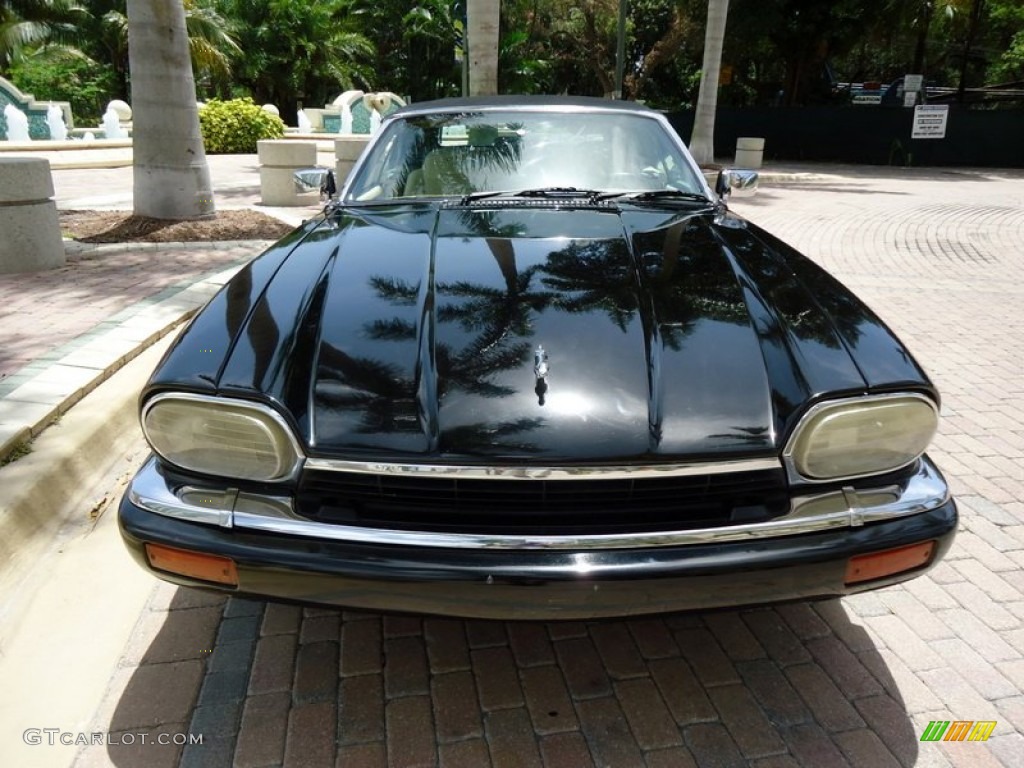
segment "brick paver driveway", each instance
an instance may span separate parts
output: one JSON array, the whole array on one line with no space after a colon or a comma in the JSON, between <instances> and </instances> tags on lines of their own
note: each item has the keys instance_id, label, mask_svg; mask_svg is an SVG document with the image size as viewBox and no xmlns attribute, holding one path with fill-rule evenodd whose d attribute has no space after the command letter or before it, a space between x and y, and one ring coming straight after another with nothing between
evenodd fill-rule
<instances>
[{"instance_id":1,"label":"brick paver driveway","mask_svg":"<svg viewBox=\"0 0 1024 768\"><path fill-rule=\"evenodd\" d=\"M949 559L929 575L904 585L845 600L639 620L565 624L474 622L354 614L214 598L162 585L142 618L97 724L116 731L204 734L202 746L93 748L79 755L79 764L169 765L508 766L757 766L1024 765L1024 310L1024 173L863 170L812 183L770 187L733 207L808 253L856 290L901 334L936 380L945 397L941 432L932 454L948 475L961 504L962 529ZM990 741L935 744L918 740L929 720L998 720Z\"/></svg>"}]
</instances>

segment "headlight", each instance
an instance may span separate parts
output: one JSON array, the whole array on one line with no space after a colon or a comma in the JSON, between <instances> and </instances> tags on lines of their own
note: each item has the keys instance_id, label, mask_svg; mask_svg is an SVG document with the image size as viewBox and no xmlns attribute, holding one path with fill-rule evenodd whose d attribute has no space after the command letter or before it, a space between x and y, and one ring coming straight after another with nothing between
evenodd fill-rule
<instances>
[{"instance_id":1,"label":"headlight","mask_svg":"<svg viewBox=\"0 0 1024 768\"><path fill-rule=\"evenodd\" d=\"M908 395L888 395L824 403L815 406L805 415L790 439L785 452L786 459L801 478L818 481L865 476L895 470L912 463L924 452L936 432L938 418L936 405L924 396Z\"/></svg>"},{"instance_id":2,"label":"headlight","mask_svg":"<svg viewBox=\"0 0 1024 768\"><path fill-rule=\"evenodd\" d=\"M181 468L207 474L254 481L275 481L285 479L293 473L301 459L299 448L284 420L272 410L260 405L222 398L185 394L156 395L144 406L141 419L144 435L154 451L167 461Z\"/></svg>"}]
</instances>

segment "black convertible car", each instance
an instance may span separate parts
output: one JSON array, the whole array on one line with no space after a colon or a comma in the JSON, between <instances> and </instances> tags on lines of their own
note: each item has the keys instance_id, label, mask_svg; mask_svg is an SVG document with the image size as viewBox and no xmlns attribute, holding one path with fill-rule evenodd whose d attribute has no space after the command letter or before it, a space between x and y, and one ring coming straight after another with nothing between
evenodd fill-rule
<instances>
[{"instance_id":1,"label":"black convertible car","mask_svg":"<svg viewBox=\"0 0 1024 768\"><path fill-rule=\"evenodd\" d=\"M713 191L664 116L623 102L560 98L497 98L432 102L405 108L385 120L338 196L322 212L250 263L186 326L141 395L141 422L153 454L134 479L120 507L120 530L140 564L168 581L253 595L382 610L503 618L570 618L616 616L841 595L911 579L937 561L951 545L958 517L945 481L924 453L936 429L940 397L922 369L878 317L827 273L780 241L727 210L727 197L757 184L752 172L722 171Z\"/></svg>"}]
</instances>

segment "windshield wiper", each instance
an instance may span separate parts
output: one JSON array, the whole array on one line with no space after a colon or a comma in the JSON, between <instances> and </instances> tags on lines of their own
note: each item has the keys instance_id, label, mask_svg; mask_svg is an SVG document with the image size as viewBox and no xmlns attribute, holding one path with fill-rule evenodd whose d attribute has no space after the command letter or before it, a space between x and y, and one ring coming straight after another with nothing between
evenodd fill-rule
<instances>
[{"instance_id":1,"label":"windshield wiper","mask_svg":"<svg viewBox=\"0 0 1024 768\"><path fill-rule=\"evenodd\" d=\"M633 192L612 192L595 195L595 201L602 201L616 198L639 202L667 199L676 200L684 200L709 204L714 202L702 194L682 190L667 189Z\"/></svg>"},{"instance_id":2,"label":"windshield wiper","mask_svg":"<svg viewBox=\"0 0 1024 768\"><path fill-rule=\"evenodd\" d=\"M515 191L493 191L469 193L461 198L460 204L465 205L471 202L484 199L498 197L531 198L586 198L593 201L600 193L596 190L582 189L569 186L554 186L550 187L537 188Z\"/></svg>"}]
</instances>

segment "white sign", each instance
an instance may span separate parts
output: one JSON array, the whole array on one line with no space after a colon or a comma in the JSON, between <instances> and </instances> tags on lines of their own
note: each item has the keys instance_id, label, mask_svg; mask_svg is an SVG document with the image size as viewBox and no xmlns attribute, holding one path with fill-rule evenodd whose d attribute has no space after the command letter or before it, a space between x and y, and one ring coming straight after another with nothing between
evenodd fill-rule
<instances>
[{"instance_id":1,"label":"white sign","mask_svg":"<svg viewBox=\"0 0 1024 768\"><path fill-rule=\"evenodd\" d=\"M911 139L940 139L945 138L949 111L949 105L916 105L914 112L913 126Z\"/></svg>"},{"instance_id":2,"label":"white sign","mask_svg":"<svg viewBox=\"0 0 1024 768\"><path fill-rule=\"evenodd\" d=\"M918 96L918 92L905 92L903 95L904 102L903 105L905 107L914 107L916 104Z\"/></svg>"},{"instance_id":3,"label":"white sign","mask_svg":"<svg viewBox=\"0 0 1024 768\"><path fill-rule=\"evenodd\" d=\"M904 77L904 92L920 92L923 88L923 75L907 74Z\"/></svg>"},{"instance_id":4,"label":"white sign","mask_svg":"<svg viewBox=\"0 0 1024 768\"><path fill-rule=\"evenodd\" d=\"M866 104L877 105L881 103L882 95L882 91L864 91L855 94L852 99L852 104Z\"/></svg>"}]
</instances>

